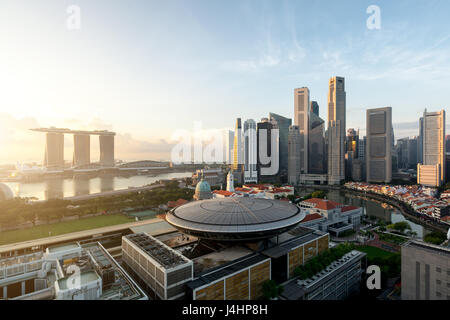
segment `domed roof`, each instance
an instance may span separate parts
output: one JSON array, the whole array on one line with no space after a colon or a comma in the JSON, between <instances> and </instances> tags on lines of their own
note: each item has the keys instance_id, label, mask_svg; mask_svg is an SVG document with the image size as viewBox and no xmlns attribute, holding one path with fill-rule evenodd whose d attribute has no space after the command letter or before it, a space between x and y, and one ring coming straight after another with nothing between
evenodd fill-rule
<instances>
[{"instance_id":1,"label":"domed roof","mask_svg":"<svg viewBox=\"0 0 450 320\"><path fill-rule=\"evenodd\" d=\"M211 188L208 182L202 178L202 180L197 184L195 192L197 193L200 192L211 192Z\"/></svg>"},{"instance_id":2,"label":"domed roof","mask_svg":"<svg viewBox=\"0 0 450 320\"><path fill-rule=\"evenodd\" d=\"M14 195L11 189L6 184L0 183L0 200L5 200L14 198Z\"/></svg>"},{"instance_id":3,"label":"domed roof","mask_svg":"<svg viewBox=\"0 0 450 320\"><path fill-rule=\"evenodd\" d=\"M293 227L303 220L305 214L296 206L290 203L276 200L255 198L248 198L241 197L237 198L229 198L198 201L192 202L179 207L169 212L166 216L167 222L185 233L194 235L201 238L208 238L217 240L236 241L247 239L253 240L266 238L283 232Z\"/></svg>"}]
</instances>

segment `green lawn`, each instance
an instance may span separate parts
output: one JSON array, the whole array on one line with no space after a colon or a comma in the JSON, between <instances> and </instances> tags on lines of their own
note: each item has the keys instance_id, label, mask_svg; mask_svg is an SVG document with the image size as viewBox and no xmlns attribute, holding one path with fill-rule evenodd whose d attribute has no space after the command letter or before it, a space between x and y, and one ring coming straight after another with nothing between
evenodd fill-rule
<instances>
[{"instance_id":1,"label":"green lawn","mask_svg":"<svg viewBox=\"0 0 450 320\"><path fill-rule=\"evenodd\" d=\"M388 257L394 254L376 247L368 246L358 246L356 249L356 250L361 251L367 254L367 259L378 258Z\"/></svg>"},{"instance_id":2,"label":"green lawn","mask_svg":"<svg viewBox=\"0 0 450 320\"><path fill-rule=\"evenodd\" d=\"M49 232L51 232L51 236L53 236L103 227L127 223L136 221L123 215L116 214L118 215L110 215L100 216L71 221L56 223L54 224L42 225L27 229L2 232L0 232L0 245L2 245L36 239L49 237Z\"/></svg>"}]
</instances>

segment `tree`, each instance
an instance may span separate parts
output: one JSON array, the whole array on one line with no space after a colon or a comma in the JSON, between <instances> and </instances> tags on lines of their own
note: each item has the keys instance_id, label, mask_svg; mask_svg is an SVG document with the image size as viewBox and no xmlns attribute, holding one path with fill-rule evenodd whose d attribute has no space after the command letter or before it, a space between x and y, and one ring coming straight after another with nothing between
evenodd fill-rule
<instances>
[{"instance_id":1,"label":"tree","mask_svg":"<svg viewBox=\"0 0 450 320\"><path fill-rule=\"evenodd\" d=\"M284 287L277 285L275 281L273 280L268 280L263 283L263 294L266 299L270 299L275 298L281 294L283 292L284 288Z\"/></svg>"}]
</instances>

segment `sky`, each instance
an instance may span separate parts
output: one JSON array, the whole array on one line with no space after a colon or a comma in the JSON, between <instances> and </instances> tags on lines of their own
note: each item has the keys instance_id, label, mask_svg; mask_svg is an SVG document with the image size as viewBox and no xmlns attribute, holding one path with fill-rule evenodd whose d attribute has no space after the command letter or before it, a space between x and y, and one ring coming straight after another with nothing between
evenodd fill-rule
<instances>
[{"instance_id":1,"label":"sky","mask_svg":"<svg viewBox=\"0 0 450 320\"><path fill-rule=\"evenodd\" d=\"M203 0L164 1L144 0L47 0L43 1L1 0L0 8L0 163L14 163L18 161L43 161L44 135L27 130L33 127L55 126L76 129L103 129L116 131L116 158L125 160L146 159L169 159L173 144L172 135L178 129L194 131L194 121L201 121L203 129L233 129L236 117L259 120L271 111L293 119L294 105L294 88L306 86L310 89L311 99L319 102L321 118L327 119L327 90L329 77L345 76L347 99L347 128L359 128L364 135L366 108L392 106L395 138L418 135L418 119L426 107L430 112L448 108L448 94L450 90L450 42L449 1L424 1L398 0L394 1L358 0L325 1ZM369 29L367 8L372 5L379 6L381 19L380 29ZM73 29L73 11L67 10L72 4L79 8L79 28ZM70 136L66 136L65 159L70 160L73 146ZM98 141L92 137L91 158L98 157ZM447 134L450 130L447 111Z\"/></svg>"}]
</instances>

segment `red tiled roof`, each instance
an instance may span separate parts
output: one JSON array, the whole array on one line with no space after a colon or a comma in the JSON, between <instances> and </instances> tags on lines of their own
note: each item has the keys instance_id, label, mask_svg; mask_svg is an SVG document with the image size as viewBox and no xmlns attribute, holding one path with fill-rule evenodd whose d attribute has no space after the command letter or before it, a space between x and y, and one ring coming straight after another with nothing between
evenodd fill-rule
<instances>
[{"instance_id":1,"label":"red tiled roof","mask_svg":"<svg viewBox=\"0 0 450 320\"><path fill-rule=\"evenodd\" d=\"M345 212L357 209L359 209L359 207L353 206L346 206L341 208L341 212Z\"/></svg>"},{"instance_id":2,"label":"red tiled roof","mask_svg":"<svg viewBox=\"0 0 450 320\"><path fill-rule=\"evenodd\" d=\"M232 192L225 190L214 190L213 193L216 194L222 195L225 196L229 196L233 195L233 192Z\"/></svg>"},{"instance_id":3,"label":"red tiled roof","mask_svg":"<svg viewBox=\"0 0 450 320\"><path fill-rule=\"evenodd\" d=\"M316 204L314 208L325 210L331 210L336 208L342 204L329 200L327 200L316 198L312 198L304 201L310 203Z\"/></svg>"},{"instance_id":4,"label":"red tiled roof","mask_svg":"<svg viewBox=\"0 0 450 320\"><path fill-rule=\"evenodd\" d=\"M322 218L322 216L321 215L317 213L312 213L314 214L309 214L305 216L305 217L302 221L302 223L305 222L311 221Z\"/></svg>"}]
</instances>

